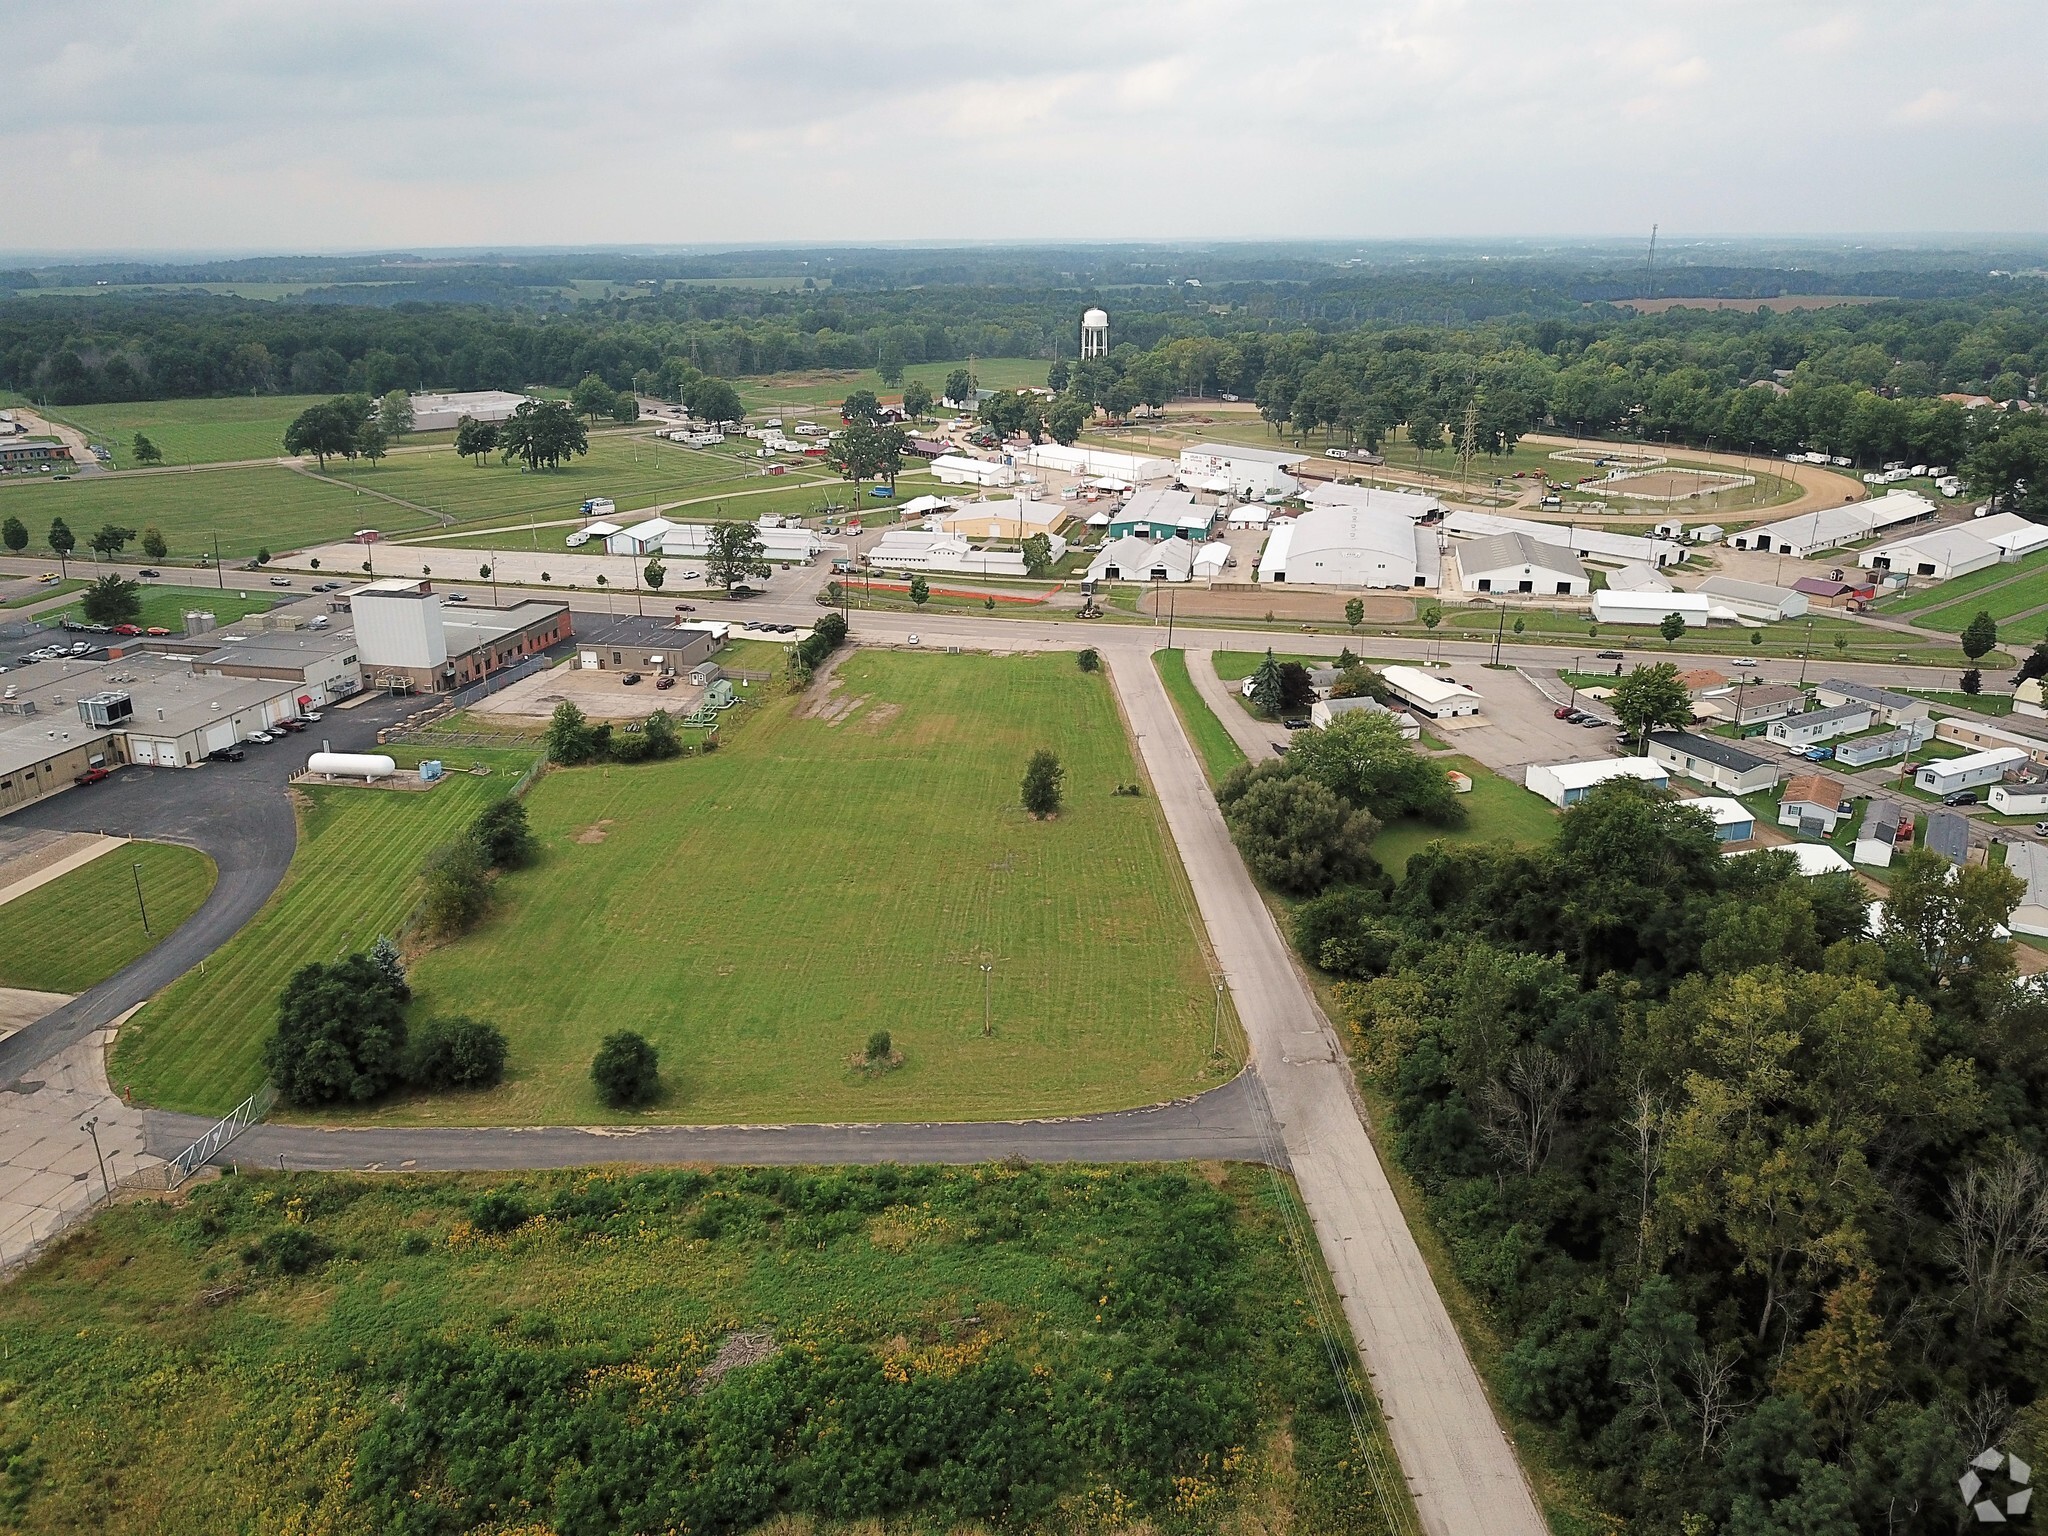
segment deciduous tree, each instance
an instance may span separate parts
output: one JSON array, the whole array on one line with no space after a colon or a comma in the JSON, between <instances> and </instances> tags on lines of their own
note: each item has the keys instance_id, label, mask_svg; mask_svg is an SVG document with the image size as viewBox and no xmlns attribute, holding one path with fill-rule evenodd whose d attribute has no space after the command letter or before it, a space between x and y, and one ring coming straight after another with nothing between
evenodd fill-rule
<instances>
[{"instance_id":1,"label":"deciduous tree","mask_svg":"<svg viewBox=\"0 0 2048 1536\"><path fill-rule=\"evenodd\" d=\"M1035 818L1043 820L1055 814L1060 807L1065 774L1059 760L1049 749L1038 749L1030 758L1021 782L1021 800L1026 811Z\"/></svg>"},{"instance_id":2,"label":"deciduous tree","mask_svg":"<svg viewBox=\"0 0 2048 1536\"><path fill-rule=\"evenodd\" d=\"M160 464L163 459L162 451L153 441L143 433L139 431L134 434L131 445L131 455L137 464L145 466Z\"/></svg>"},{"instance_id":3,"label":"deciduous tree","mask_svg":"<svg viewBox=\"0 0 2048 1536\"><path fill-rule=\"evenodd\" d=\"M768 578L772 568L764 553L764 546L758 530L753 524L724 520L711 526L706 563L707 581L730 592L735 586L754 578Z\"/></svg>"}]
</instances>

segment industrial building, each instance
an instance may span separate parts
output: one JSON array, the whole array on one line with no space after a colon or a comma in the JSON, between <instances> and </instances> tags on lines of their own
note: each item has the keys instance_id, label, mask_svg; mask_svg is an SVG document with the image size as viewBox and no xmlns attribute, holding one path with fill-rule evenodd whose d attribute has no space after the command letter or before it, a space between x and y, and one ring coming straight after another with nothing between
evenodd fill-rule
<instances>
[{"instance_id":1,"label":"industrial building","mask_svg":"<svg viewBox=\"0 0 2048 1536\"><path fill-rule=\"evenodd\" d=\"M1700 583L1695 591L1710 598L1710 617L1720 619L1773 622L1805 615L1809 605L1806 595L1793 589L1721 576L1711 576Z\"/></svg>"},{"instance_id":2,"label":"industrial building","mask_svg":"<svg viewBox=\"0 0 2048 1536\"><path fill-rule=\"evenodd\" d=\"M1881 498L1816 511L1746 529L1726 537L1729 547L1804 557L1819 551L1862 541L1912 523L1934 519L1936 506L1914 492L1894 491Z\"/></svg>"},{"instance_id":3,"label":"industrial building","mask_svg":"<svg viewBox=\"0 0 2048 1536\"><path fill-rule=\"evenodd\" d=\"M1206 538L1214 520L1213 510L1197 504L1193 495L1187 491L1161 487L1139 490L1118 510L1109 514L1107 533L1112 540L1133 537L1154 539L1177 538L1200 540Z\"/></svg>"},{"instance_id":4,"label":"industrial building","mask_svg":"<svg viewBox=\"0 0 2048 1536\"><path fill-rule=\"evenodd\" d=\"M1577 803L1600 784L1619 778L1633 778L1659 789L1668 789L1668 773L1662 765L1648 758L1632 756L1591 761L1550 764L1530 764L1525 771L1525 787L1562 809Z\"/></svg>"},{"instance_id":5,"label":"industrial building","mask_svg":"<svg viewBox=\"0 0 2048 1536\"><path fill-rule=\"evenodd\" d=\"M530 397L503 391L472 391L440 394L421 393L410 396L414 432L454 430L464 417L483 423L497 423L508 419Z\"/></svg>"},{"instance_id":6,"label":"industrial building","mask_svg":"<svg viewBox=\"0 0 2048 1536\"><path fill-rule=\"evenodd\" d=\"M941 504L940 509L925 517L924 526L928 531L960 534L973 538L1021 540L1040 533L1058 540L1053 531L1073 516L1072 510L1061 502L1015 497L1004 497L953 504ZM1064 552L1064 541L1060 541L1054 557ZM906 517L916 516L907 505L903 510ZM784 529L782 533L802 532Z\"/></svg>"},{"instance_id":7,"label":"industrial building","mask_svg":"<svg viewBox=\"0 0 2048 1536\"><path fill-rule=\"evenodd\" d=\"M1457 537L1476 538L1505 533L1523 533L1543 543L1567 548L1581 559L1647 564L1654 568L1676 563L1686 557L1684 546L1672 540L1609 533L1599 528L1551 523L1462 509L1448 512L1443 519L1443 527Z\"/></svg>"},{"instance_id":8,"label":"industrial building","mask_svg":"<svg viewBox=\"0 0 2048 1536\"><path fill-rule=\"evenodd\" d=\"M1179 481L1184 488L1251 499L1292 494L1300 484L1288 471L1309 455L1299 451L1284 451L1228 444L1202 443L1183 449L1179 456Z\"/></svg>"},{"instance_id":9,"label":"industrial building","mask_svg":"<svg viewBox=\"0 0 2048 1536\"><path fill-rule=\"evenodd\" d=\"M1319 481L1309 485L1303 498L1310 508L1335 507L1359 508L1405 516L1412 522L1419 522L1443 511L1442 504L1435 496L1417 492Z\"/></svg>"},{"instance_id":10,"label":"industrial building","mask_svg":"<svg viewBox=\"0 0 2048 1536\"><path fill-rule=\"evenodd\" d=\"M1450 550L1459 570L1461 588L1467 592L1586 596L1590 591L1590 579L1584 564L1570 550L1540 541L1526 533L1505 533L1455 543Z\"/></svg>"},{"instance_id":11,"label":"industrial building","mask_svg":"<svg viewBox=\"0 0 2048 1536\"><path fill-rule=\"evenodd\" d=\"M1704 627L1710 619L1711 599L1701 594L1684 592L1620 591L1604 589L1592 594L1592 618L1600 623L1657 627L1669 615L1677 613L1689 627Z\"/></svg>"},{"instance_id":12,"label":"industrial building","mask_svg":"<svg viewBox=\"0 0 2048 1536\"><path fill-rule=\"evenodd\" d=\"M573 637L573 622L566 602L532 599L501 609L467 606L457 618L446 615L429 579L388 578L366 584L345 594L354 622L360 666L370 685L403 691L443 692L458 689Z\"/></svg>"},{"instance_id":13,"label":"industrial building","mask_svg":"<svg viewBox=\"0 0 2048 1536\"><path fill-rule=\"evenodd\" d=\"M1450 679L1408 666L1389 666L1381 669L1381 677L1388 690L1404 703L1432 720L1478 715L1482 699L1475 691Z\"/></svg>"},{"instance_id":14,"label":"industrial building","mask_svg":"<svg viewBox=\"0 0 2048 1536\"><path fill-rule=\"evenodd\" d=\"M1065 446L1054 443L1040 443L1023 450L1017 461L1034 468L1047 469L1088 479L1108 481L1119 485L1134 486L1171 481L1178 471L1177 461L1084 445ZM935 473L940 461L934 461Z\"/></svg>"},{"instance_id":15,"label":"industrial building","mask_svg":"<svg viewBox=\"0 0 2048 1536\"><path fill-rule=\"evenodd\" d=\"M1355 506L1316 506L1273 531L1259 559L1258 576L1261 581L1360 588L1416 588L1436 585L1439 568L1436 533L1401 514Z\"/></svg>"},{"instance_id":16,"label":"industrial building","mask_svg":"<svg viewBox=\"0 0 2048 1536\"><path fill-rule=\"evenodd\" d=\"M1014 485L1018 478L1015 469L1008 464L949 453L932 459L930 467L933 477L943 484L993 487Z\"/></svg>"},{"instance_id":17,"label":"industrial building","mask_svg":"<svg viewBox=\"0 0 2048 1536\"><path fill-rule=\"evenodd\" d=\"M1933 580L1946 580L1991 567L2007 557L1999 547L1978 536L1972 527L1952 527L1932 529L1897 541L1880 544L1865 552L1858 563L1876 572L1898 572Z\"/></svg>"},{"instance_id":18,"label":"industrial building","mask_svg":"<svg viewBox=\"0 0 2048 1536\"><path fill-rule=\"evenodd\" d=\"M2007 919L2007 925L2015 932L2037 937L2048 937L2048 847L2030 841L2014 839L2006 844L2006 869L2025 881L2025 890L2018 905Z\"/></svg>"},{"instance_id":19,"label":"industrial building","mask_svg":"<svg viewBox=\"0 0 2048 1536\"><path fill-rule=\"evenodd\" d=\"M1096 554L1087 571L1089 581L1186 582L1192 578L1196 547L1191 541L1177 539L1153 540L1137 537L1129 537L1109 543Z\"/></svg>"},{"instance_id":20,"label":"industrial building","mask_svg":"<svg viewBox=\"0 0 2048 1536\"><path fill-rule=\"evenodd\" d=\"M292 685L302 709L319 709L360 692L363 685L355 634L351 629L325 630L302 628L247 631L216 631L181 644L165 643L150 646L171 655L185 655L195 675L269 680Z\"/></svg>"},{"instance_id":21,"label":"industrial building","mask_svg":"<svg viewBox=\"0 0 2048 1536\"><path fill-rule=\"evenodd\" d=\"M1649 734L1649 756L1672 771L1678 772L1736 797L1765 790L1777 783L1778 767L1771 761L1723 739L1667 729Z\"/></svg>"}]
</instances>

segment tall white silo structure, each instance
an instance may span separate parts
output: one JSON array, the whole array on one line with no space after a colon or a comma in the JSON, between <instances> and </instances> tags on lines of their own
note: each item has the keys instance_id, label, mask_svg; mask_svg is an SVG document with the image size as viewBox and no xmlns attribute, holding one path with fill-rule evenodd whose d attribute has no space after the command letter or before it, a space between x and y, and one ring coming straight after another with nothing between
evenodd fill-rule
<instances>
[{"instance_id":1,"label":"tall white silo structure","mask_svg":"<svg viewBox=\"0 0 2048 1536\"><path fill-rule=\"evenodd\" d=\"M1099 308L1091 308L1085 311L1081 319L1079 356L1083 359L1106 357L1110 349L1109 338L1109 318L1106 312Z\"/></svg>"}]
</instances>

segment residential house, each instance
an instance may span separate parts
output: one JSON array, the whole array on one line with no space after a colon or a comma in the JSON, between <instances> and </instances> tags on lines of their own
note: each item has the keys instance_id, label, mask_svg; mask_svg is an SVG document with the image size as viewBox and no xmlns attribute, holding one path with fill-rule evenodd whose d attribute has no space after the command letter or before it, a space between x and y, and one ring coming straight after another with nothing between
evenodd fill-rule
<instances>
[{"instance_id":1,"label":"residential house","mask_svg":"<svg viewBox=\"0 0 2048 1536\"><path fill-rule=\"evenodd\" d=\"M1840 780L1824 774L1801 774L1788 781L1780 798L1777 821L1780 826L1796 827L1805 834L1824 837L1831 836L1839 822L1851 813L1846 787Z\"/></svg>"},{"instance_id":2,"label":"residential house","mask_svg":"<svg viewBox=\"0 0 2048 1536\"><path fill-rule=\"evenodd\" d=\"M1895 852L1903 851L1913 840L1913 819L1911 814L1895 803L1873 798L1867 803L1863 821L1859 827L1852 855L1855 863L1882 868L1889 867Z\"/></svg>"},{"instance_id":3,"label":"residential house","mask_svg":"<svg viewBox=\"0 0 2048 1536\"><path fill-rule=\"evenodd\" d=\"M1943 795L1996 783L2008 772L2030 761L2027 752L2019 747L1996 747L1954 758L1938 760L1921 765L1915 772L1915 785L1926 792Z\"/></svg>"},{"instance_id":4,"label":"residential house","mask_svg":"<svg viewBox=\"0 0 2048 1536\"><path fill-rule=\"evenodd\" d=\"M1672 730L1652 732L1649 737L1649 755L1668 769L1735 796L1763 791L1775 784L1779 773L1776 763L1724 739Z\"/></svg>"},{"instance_id":5,"label":"residential house","mask_svg":"<svg viewBox=\"0 0 2048 1536\"><path fill-rule=\"evenodd\" d=\"M1783 716L1771 722L1766 731L1767 738L1790 749L1810 747L1843 736L1854 735L1870 728L1872 724L1872 710L1870 704L1858 702Z\"/></svg>"},{"instance_id":6,"label":"residential house","mask_svg":"<svg viewBox=\"0 0 2048 1536\"><path fill-rule=\"evenodd\" d=\"M1525 771L1525 786L1561 809L1575 804L1600 784L1619 778L1633 778L1659 789L1668 788L1669 778L1664 766L1646 757L1622 757L1584 762L1529 765Z\"/></svg>"}]
</instances>

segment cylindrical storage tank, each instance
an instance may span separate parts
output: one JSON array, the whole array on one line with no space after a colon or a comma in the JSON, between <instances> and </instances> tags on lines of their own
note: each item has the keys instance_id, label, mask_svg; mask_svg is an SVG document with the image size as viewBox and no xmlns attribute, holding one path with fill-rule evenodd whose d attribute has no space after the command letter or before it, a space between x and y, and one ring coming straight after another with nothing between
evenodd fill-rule
<instances>
[{"instance_id":1,"label":"cylindrical storage tank","mask_svg":"<svg viewBox=\"0 0 2048 1536\"><path fill-rule=\"evenodd\" d=\"M362 777L367 780L389 776L395 772L395 762L391 757L379 754L316 752L308 760L307 771L328 776L351 777Z\"/></svg>"}]
</instances>

